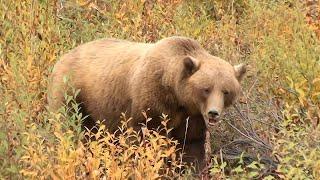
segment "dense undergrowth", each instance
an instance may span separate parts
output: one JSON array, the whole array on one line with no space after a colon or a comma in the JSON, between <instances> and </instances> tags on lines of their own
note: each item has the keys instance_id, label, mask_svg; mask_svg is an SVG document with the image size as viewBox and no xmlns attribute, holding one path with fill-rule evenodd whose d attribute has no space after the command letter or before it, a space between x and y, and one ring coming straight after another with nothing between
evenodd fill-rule
<instances>
[{"instance_id":1,"label":"dense undergrowth","mask_svg":"<svg viewBox=\"0 0 320 180\"><path fill-rule=\"evenodd\" d=\"M67 96L74 109L62 108L60 114L52 114L47 110L46 97L47 78L54 64L62 54L79 44L103 37L111 37L144 42L154 42L167 36L178 35L188 36L196 39L213 54L221 57L235 64L243 61L250 65L249 72L244 84L243 93L237 108L231 108L222 123L213 132L212 146L217 155L213 156L213 162L210 172L214 178L251 178L263 176L268 179L276 178L291 179L320 179L320 129L319 125L320 111L320 74L319 13L318 6L310 11L311 3L300 3L300 1L235 0L205 2L172 0L144 1L62 1L58 0L52 1L41 0L37 1L1 1L0 6L0 179L22 179L26 178L41 179L63 179L88 178L97 179L103 176L112 179L124 179L130 177L141 179L167 178L180 176L186 178L193 176L191 171L181 173L181 164L175 154L177 143L154 132L145 130L145 139L139 139L133 131L123 126L121 136L105 133L103 125L95 136L99 136L98 140L87 145L82 142L84 135L79 124L83 119L82 115L69 113L78 110L78 106ZM272 149L269 155L279 163L272 173L263 173L264 165L259 159L244 164L242 153L232 166L220 156L222 140L231 140L248 135L239 133L241 122L248 120L256 135ZM132 145L130 141L124 140L133 135L140 146ZM229 120L233 122L237 130L228 126ZM166 166L169 158L172 166Z\"/></svg>"}]
</instances>

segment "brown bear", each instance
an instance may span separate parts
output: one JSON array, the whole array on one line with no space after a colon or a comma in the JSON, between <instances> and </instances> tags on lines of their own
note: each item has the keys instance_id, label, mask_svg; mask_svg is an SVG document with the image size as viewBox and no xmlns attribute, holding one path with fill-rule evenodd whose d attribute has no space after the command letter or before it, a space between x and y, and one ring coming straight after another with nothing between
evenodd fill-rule
<instances>
[{"instance_id":1,"label":"brown bear","mask_svg":"<svg viewBox=\"0 0 320 180\"><path fill-rule=\"evenodd\" d=\"M54 67L49 86L48 99L50 110L57 110L64 102L64 94L65 84L63 80L64 76L71 76L70 80L74 88L81 90L76 102L81 102L82 110L91 117L85 120L85 125L90 126L95 120L103 120L110 131L114 131L119 127L121 112L133 118L128 125L138 131L145 120L142 111L149 109L146 114L153 119L149 124L150 128L157 128L161 123L161 113L167 114L170 118L169 127L173 128L171 136L178 140L181 144L185 141L186 145L185 152L187 157L195 157L190 160L196 160L201 165L204 154L204 133L207 127L215 123L223 110L234 102L240 92L240 81L245 73L246 69L244 65L233 66L229 63L217 57L211 55L194 40L186 37L169 37L154 43L138 43L114 39L102 39L84 44L72 50L61 58ZM185 128L187 118L189 118L188 132L185 140Z\"/></svg>"}]
</instances>

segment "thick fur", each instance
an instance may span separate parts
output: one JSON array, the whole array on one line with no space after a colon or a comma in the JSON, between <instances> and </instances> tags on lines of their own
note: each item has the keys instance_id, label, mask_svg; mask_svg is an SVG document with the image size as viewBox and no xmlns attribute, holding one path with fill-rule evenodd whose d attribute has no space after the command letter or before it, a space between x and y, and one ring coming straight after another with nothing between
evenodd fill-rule
<instances>
[{"instance_id":1,"label":"thick fur","mask_svg":"<svg viewBox=\"0 0 320 180\"><path fill-rule=\"evenodd\" d=\"M234 67L225 61L208 53L194 40L183 37L169 37L152 44L137 43L113 39L104 39L91 42L79 46L62 57L55 66L51 78L48 101L51 110L57 110L64 102L64 91L67 87L63 81L64 76L70 77L70 83L77 89L81 90L77 100L82 103L83 112L91 116L87 121L104 120L110 131L116 130L119 124L120 114L124 112L133 119L129 125L139 131L139 124L146 121L141 112L150 108L147 114L154 119L149 124L151 128L159 126L161 121L161 113L168 114L171 120L169 126L173 129L172 136L182 142L184 137L185 119L190 117L190 124L188 128L187 141L191 148L186 147L187 155L195 155L197 160L201 162L203 155L203 136L207 125L207 111L213 108L220 113L235 100L240 91L239 81L245 71L243 66Z\"/></svg>"}]
</instances>

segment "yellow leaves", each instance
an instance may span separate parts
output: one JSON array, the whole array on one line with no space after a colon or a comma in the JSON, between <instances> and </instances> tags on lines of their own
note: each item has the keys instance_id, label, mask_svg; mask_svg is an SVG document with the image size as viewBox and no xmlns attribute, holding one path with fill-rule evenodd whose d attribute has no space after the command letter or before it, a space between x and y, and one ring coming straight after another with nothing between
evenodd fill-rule
<instances>
[{"instance_id":1,"label":"yellow leaves","mask_svg":"<svg viewBox=\"0 0 320 180\"><path fill-rule=\"evenodd\" d=\"M90 172L91 176L95 178L100 174L99 172L100 160L97 158L89 157L86 162L86 166L85 164L87 172Z\"/></svg>"},{"instance_id":2,"label":"yellow leaves","mask_svg":"<svg viewBox=\"0 0 320 180\"><path fill-rule=\"evenodd\" d=\"M169 148L169 149L163 152L165 153L160 156L162 157L169 157L176 153L176 147L173 146Z\"/></svg>"},{"instance_id":3,"label":"yellow leaves","mask_svg":"<svg viewBox=\"0 0 320 180\"><path fill-rule=\"evenodd\" d=\"M312 94L312 98L316 103L317 99L319 102L320 96L320 91L318 92L316 92Z\"/></svg>"},{"instance_id":4,"label":"yellow leaves","mask_svg":"<svg viewBox=\"0 0 320 180\"><path fill-rule=\"evenodd\" d=\"M161 171L166 172L174 177L178 176L175 171L167 166L165 159L171 159L173 166L181 166L180 162L176 160L176 142L172 141L166 137L162 136L157 132L149 130L145 127L143 129L144 138L142 138L131 128L127 128L127 124L125 120L120 134L116 135L111 133L105 132L105 128L103 124L97 125L100 127L96 134L89 132L85 136L98 138L94 141L88 140L88 144L84 145L80 142L73 142L74 133L70 130L64 130L64 126L60 122L65 120L58 114L52 114L53 118L49 118L48 122L53 124L53 128L54 144L48 143L42 140L42 136L38 134L26 133L25 135L35 143L26 145L27 153L21 158L21 162L26 166L20 173L27 177L32 177L45 178L49 177L53 179L70 179L83 178L98 179L102 177L114 179L120 179L132 177L136 179L148 179L161 178ZM35 126L30 126L30 132L37 132Z\"/></svg>"},{"instance_id":5,"label":"yellow leaves","mask_svg":"<svg viewBox=\"0 0 320 180\"><path fill-rule=\"evenodd\" d=\"M22 167L21 174L27 178L58 179L66 178L75 179L87 179L99 177L114 179L125 179L130 177L134 179L161 178L160 170L168 171L170 175L174 176L174 172L169 169L163 161L167 159L174 159L173 164L180 165L175 156L176 143L163 136L144 127L142 131L143 138L125 125L122 126L121 136L105 132L106 127L102 125L96 134L88 133L92 138L98 140L85 145L77 141L74 133L62 125L69 119L57 115L51 119L46 118L47 113L45 109L47 77L53 64L62 53L81 43L101 37L116 37L140 41L155 41L162 37L174 35L182 35L193 36L200 41L202 45L219 56L223 56L232 62L239 59L248 61L257 65L257 71L267 72L266 79L261 78L262 88L268 88L276 83L278 94L287 105L282 113L289 117L283 121L286 126L298 121L312 122L314 128L319 125L320 109L320 80L319 76L308 82L298 74L297 61L306 61L301 65L304 70L319 68L315 62L315 67L308 67L308 62L317 58L318 47L310 43L313 37L304 27L302 23L298 24L300 14L294 14L293 9L280 5L267 7L261 4L247 11L250 18L243 19L227 14L234 8L235 13L255 2L235 1L219 1L212 6L208 3L185 3L180 0L134 1L117 1L77 0L75 1L49 1L45 3L38 1L19 3L12 3L0 5L0 21L3 25L0 38L0 103L4 101L0 114L4 121L1 126L12 134L20 134L11 138L8 146L13 149L23 146L25 151L22 156L7 157L7 159L19 159ZM242 52L248 44L249 55ZM168 121L162 121L163 126L170 125ZM22 130L10 132L18 126ZM147 123L153 120L145 115ZM246 99L239 99L246 104ZM286 82L290 88L283 86ZM316 164L319 170L319 160ZM220 19L218 23L214 19ZM20 135L24 136L19 140Z\"/></svg>"},{"instance_id":6,"label":"yellow leaves","mask_svg":"<svg viewBox=\"0 0 320 180\"><path fill-rule=\"evenodd\" d=\"M298 99L301 105L304 106L306 105L306 100L305 95L306 95L303 89L295 88L297 89L295 89L298 94Z\"/></svg>"},{"instance_id":7,"label":"yellow leaves","mask_svg":"<svg viewBox=\"0 0 320 180\"><path fill-rule=\"evenodd\" d=\"M318 83L320 83L320 77L316 78L312 81L312 84L316 85ZM320 84L319 84L319 85L320 85Z\"/></svg>"},{"instance_id":8,"label":"yellow leaves","mask_svg":"<svg viewBox=\"0 0 320 180\"><path fill-rule=\"evenodd\" d=\"M299 121L305 123L311 123L314 127L318 125L320 116L319 110L320 104L320 78L316 77L313 79L309 80L298 78L294 80L290 77L286 77L288 81L289 89L285 90L285 93L282 89L281 96L286 100L288 104L291 104L290 109L286 108L285 114L287 114L286 116L296 120L295 122Z\"/></svg>"},{"instance_id":9,"label":"yellow leaves","mask_svg":"<svg viewBox=\"0 0 320 180\"><path fill-rule=\"evenodd\" d=\"M23 169L19 171L21 172L20 173L25 176L30 177L35 177L33 178L37 177L38 173L34 171L30 171Z\"/></svg>"}]
</instances>

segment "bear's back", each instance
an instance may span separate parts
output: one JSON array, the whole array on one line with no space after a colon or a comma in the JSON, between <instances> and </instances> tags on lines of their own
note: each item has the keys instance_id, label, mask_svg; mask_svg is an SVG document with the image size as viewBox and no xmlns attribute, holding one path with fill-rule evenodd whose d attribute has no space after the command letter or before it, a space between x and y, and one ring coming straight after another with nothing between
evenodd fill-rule
<instances>
[{"instance_id":1,"label":"bear's back","mask_svg":"<svg viewBox=\"0 0 320 180\"><path fill-rule=\"evenodd\" d=\"M48 97L49 107L54 111L64 103L64 93L62 89L66 89L66 84L63 83L64 76L70 77L69 83L76 89L82 89L77 100L85 105L85 109L94 119L98 119L120 113L114 113L115 109L124 110L129 103L130 99L126 98L129 94L128 90L129 79L132 75L132 72L140 59L151 45L142 43L136 43L123 40L111 39L102 39L86 43L77 47L66 54L58 61L54 68L50 79L51 81L49 88Z\"/></svg>"}]
</instances>

